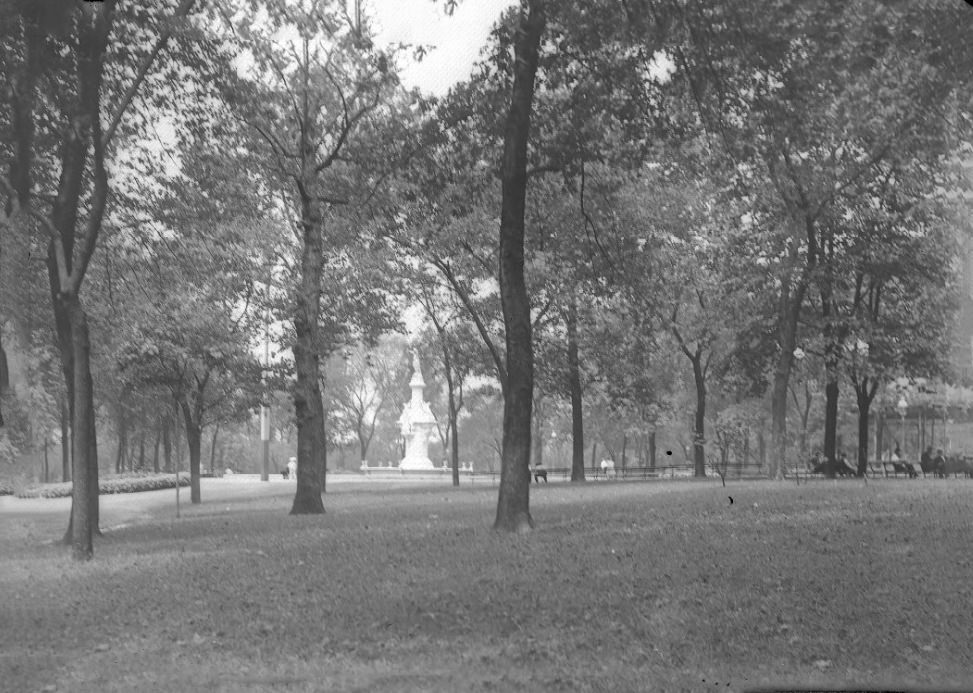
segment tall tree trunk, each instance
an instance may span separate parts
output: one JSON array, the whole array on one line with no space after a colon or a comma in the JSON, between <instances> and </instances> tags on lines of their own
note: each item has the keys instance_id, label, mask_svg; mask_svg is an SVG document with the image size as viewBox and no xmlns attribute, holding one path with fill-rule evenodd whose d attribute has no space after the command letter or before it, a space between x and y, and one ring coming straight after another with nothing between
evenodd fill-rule
<instances>
[{"instance_id":1,"label":"tall tree trunk","mask_svg":"<svg viewBox=\"0 0 973 693\"><path fill-rule=\"evenodd\" d=\"M67 385L67 399L70 424L71 457L72 503L68 526L62 542L73 546L72 555L77 560L89 560L93 554L91 535L99 533L99 479L92 379L90 371L90 343L86 315L79 297L75 294L61 294L56 284L52 289L56 328L62 359L62 367ZM79 485L79 474L83 474L86 480ZM75 526L79 517L83 519L82 527ZM84 509L74 507L81 505Z\"/></svg>"},{"instance_id":2,"label":"tall tree trunk","mask_svg":"<svg viewBox=\"0 0 973 693\"><path fill-rule=\"evenodd\" d=\"M541 402L538 398L534 404L534 409L532 442L533 448L532 461L535 466L543 464L544 454L544 436L542 416L541 411ZM556 458L553 464L557 464Z\"/></svg>"},{"instance_id":3,"label":"tall tree trunk","mask_svg":"<svg viewBox=\"0 0 973 693\"><path fill-rule=\"evenodd\" d=\"M880 406L877 411L876 415L875 438L875 449L877 458L882 458L884 447L884 438L885 420L883 408Z\"/></svg>"},{"instance_id":4,"label":"tall tree trunk","mask_svg":"<svg viewBox=\"0 0 973 693\"><path fill-rule=\"evenodd\" d=\"M128 445L128 422L123 404L124 398L123 394L119 399L116 407L117 427L117 444L115 464L115 473L119 474L123 472L125 468L125 458Z\"/></svg>"},{"instance_id":5,"label":"tall tree trunk","mask_svg":"<svg viewBox=\"0 0 973 693\"><path fill-rule=\"evenodd\" d=\"M145 471L145 440L144 431L141 431L139 437L139 452L138 471Z\"/></svg>"},{"instance_id":6,"label":"tall tree trunk","mask_svg":"<svg viewBox=\"0 0 973 693\"><path fill-rule=\"evenodd\" d=\"M173 450L175 459L175 469L177 473L183 469L182 458L182 428L179 424L179 419L181 415L180 405L177 400L173 400L173 409L171 413Z\"/></svg>"},{"instance_id":7,"label":"tall tree trunk","mask_svg":"<svg viewBox=\"0 0 973 693\"><path fill-rule=\"evenodd\" d=\"M694 477L705 477L706 473L705 440L705 421L706 397L705 374L701 358L701 349L697 348L692 361L694 380L696 392L696 406L694 424Z\"/></svg>"},{"instance_id":8,"label":"tall tree trunk","mask_svg":"<svg viewBox=\"0 0 973 693\"><path fill-rule=\"evenodd\" d=\"M841 354L841 341L834 323L837 316L833 303L833 290L830 264L824 267L826 276L821 279L819 286L821 301L821 312L823 324L823 335L825 342L825 362L826 384L825 389L824 454L828 469L828 476L834 476L837 465L837 427L839 388L839 370Z\"/></svg>"},{"instance_id":9,"label":"tall tree trunk","mask_svg":"<svg viewBox=\"0 0 973 693\"><path fill-rule=\"evenodd\" d=\"M833 381L830 374L825 389L825 406L824 456L827 462L828 476L834 476L837 465L837 451L836 440L839 387L836 374Z\"/></svg>"},{"instance_id":10,"label":"tall tree trunk","mask_svg":"<svg viewBox=\"0 0 973 693\"><path fill-rule=\"evenodd\" d=\"M293 347L296 375L294 398L297 429L297 484L291 514L324 514L322 494L324 490L325 442L324 414L320 381L318 323L323 265L322 221L317 201L311 197L313 185L302 191L302 249L300 282L296 296L294 322L296 339Z\"/></svg>"},{"instance_id":11,"label":"tall tree trunk","mask_svg":"<svg viewBox=\"0 0 973 693\"><path fill-rule=\"evenodd\" d=\"M772 389L771 458L768 472L771 477L781 479L786 466L787 446L786 416L788 401L788 388L797 340L798 321L806 290L806 281L803 274L796 286L792 286L789 276L782 277L781 293L778 301L777 332L779 349L775 366Z\"/></svg>"},{"instance_id":12,"label":"tall tree trunk","mask_svg":"<svg viewBox=\"0 0 973 693\"><path fill-rule=\"evenodd\" d=\"M94 421L93 387L90 369L90 345L87 321L83 307L78 296L69 294L64 303L70 320L73 352L75 401L73 427L74 431L72 457L74 461L72 507L70 524L71 534L72 556L75 560L89 560L93 554L93 535L98 529L98 469Z\"/></svg>"},{"instance_id":13,"label":"tall tree trunk","mask_svg":"<svg viewBox=\"0 0 973 693\"><path fill-rule=\"evenodd\" d=\"M521 15L514 47L513 82L509 112L506 120L501 175L502 201L500 231L500 290L506 337L507 380L504 401L501 478L494 529L522 533L534 526L529 510L529 472L533 391L533 360L530 307L524 273L525 200L528 180L526 168L531 112L540 41L545 25L544 0L525 0L526 14Z\"/></svg>"},{"instance_id":14,"label":"tall tree trunk","mask_svg":"<svg viewBox=\"0 0 973 693\"><path fill-rule=\"evenodd\" d=\"M186 401L184 396L180 401L180 405L184 419L190 462L191 504L201 504L200 473L202 429L200 423L200 412L194 410L191 402Z\"/></svg>"},{"instance_id":15,"label":"tall tree trunk","mask_svg":"<svg viewBox=\"0 0 973 693\"><path fill-rule=\"evenodd\" d=\"M216 423L211 440L210 457L210 465L209 469L211 476L214 472L215 468L215 460L217 444L217 440L220 429L220 425Z\"/></svg>"},{"instance_id":16,"label":"tall tree trunk","mask_svg":"<svg viewBox=\"0 0 973 693\"><path fill-rule=\"evenodd\" d=\"M169 415L164 415L161 421L162 429L162 440L164 456L164 468L167 473L173 473L174 470L172 456L172 444L171 429L174 423Z\"/></svg>"},{"instance_id":17,"label":"tall tree trunk","mask_svg":"<svg viewBox=\"0 0 973 693\"><path fill-rule=\"evenodd\" d=\"M153 472L158 474L160 470L159 464L160 454L161 431L157 421L155 436L153 455Z\"/></svg>"},{"instance_id":18,"label":"tall tree trunk","mask_svg":"<svg viewBox=\"0 0 973 693\"><path fill-rule=\"evenodd\" d=\"M70 408L67 395L60 398L61 447L62 451L62 482L69 482L72 478L71 441L72 437L70 431Z\"/></svg>"},{"instance_id":19,"label":"tall tree trunk","mask_svg":"<svg viewBox=\"0 0 973 693\"><path fill-rule=\"evenodd\" d=\"M653 428L649 433L648 443L649 455L649 468L654 471L656 464L656 456L657 452L656 447L656 431L653 423Z\"/></svg>"},{"instance_id":20,"label":"tall tree trunk","mask_svg":"<svg viewBox=\"0 0 973 693\"><path fill-rule=\"evenodd\" d=\"M455 395L451 385L448 396L449 398L449 421L451 453L452 481L454 486L459 486L460 481L459 476L459 448L458 425L458 407L456 406Z\"/></svg>"},{"instance_id":21,"label":"tall tree trunk","mask_svg":"<svg viewBox=\"0 0 973 693\"><path fill-rule=\"evenodd\" d=\"M869 408L871 403L862 391L856 388L856 393L858 404L858 429L857 464L857 475L862 478L867 471L868 455L869 421Z\"/></svg>"},{"instance_id":22,"label":"tall tree trunk","mask_svg":"<svg viewBox=\"0 0 973 693\"><path fill-rule=\"evenodd\" d=\"M571 482L585 482L584 451L583 401L577 328L577 311L576 298L572 297L566 322L568 342L567 350L572 421L572 455Z\"/></svg>"},{"instance_id":23,"label":"tall tree trunk","mask_svg":"<svg viewBox=\"0 0 973 693\"><path fill-rule=\"evenodd\" d=\"M450 462L452 473L452 485L458 487L460 483L459 470L459 457L458 426L457 422L458 416L458 410L455 393L455 384L452 375L450 365L447 363L446 374L447 379L448 415L448 433L450 448Z\"/></svg>"}]
</instances>

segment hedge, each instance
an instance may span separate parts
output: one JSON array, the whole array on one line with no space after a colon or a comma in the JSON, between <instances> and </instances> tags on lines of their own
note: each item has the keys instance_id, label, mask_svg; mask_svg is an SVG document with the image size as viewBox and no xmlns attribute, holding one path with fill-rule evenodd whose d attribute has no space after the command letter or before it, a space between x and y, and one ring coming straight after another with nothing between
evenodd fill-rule
<instances>
[{"instance_id":1,"label":"hedge","mask_svg":"<svg viewBox=\"0 0 973 693\"><path fill-rule=\"evenodd\" d=\"M175 474L155 474L151 475L103 478L99 480L99 491L101 495L110 494L129 493L174 488L176 478ZM16 493L17 498L49 498L70 497L73 487L72 482L66 482L28 487ZM185 474L180 474L180 486L187 486L191 483L189 476Z\"/></svg>"}]
</instances>

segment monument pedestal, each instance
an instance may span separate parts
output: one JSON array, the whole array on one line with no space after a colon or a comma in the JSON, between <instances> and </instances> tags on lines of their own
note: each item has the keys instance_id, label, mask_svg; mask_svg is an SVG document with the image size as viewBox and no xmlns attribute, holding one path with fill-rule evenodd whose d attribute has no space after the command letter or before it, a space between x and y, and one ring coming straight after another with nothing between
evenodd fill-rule
<instances>
[{"instance_id":1,"label":"monument pedestal","mask_svg":"<svg viewBox=\"0 0 973 693\"><path fill-rule=\"evenodd\" d=\"M410 384L412 395L411 399L404 408L399 420L401 432L406 442L406 452L398 467L403 470L434 470L435 466L428 456L428 448L429 440L436 423L430 408L423 395L424 385L418 355L414 354L413 367L414 371Z\"/></svg>"}]
</instances>

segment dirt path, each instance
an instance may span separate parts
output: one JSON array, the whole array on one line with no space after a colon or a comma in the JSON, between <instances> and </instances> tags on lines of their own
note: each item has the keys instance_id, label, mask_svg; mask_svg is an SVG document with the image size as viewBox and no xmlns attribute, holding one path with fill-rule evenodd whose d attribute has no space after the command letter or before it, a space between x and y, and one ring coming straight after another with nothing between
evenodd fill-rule
<instances>
[{"instance_id":1,"label":"dirt path","mask_svg":"<svg viewBox=\"0 0 973 693\"><path fill-rule=\"evenodd\" d=\"M0 554L6 554L5 549L26 548L32 545L58 542L66 528L71 506L71 498L39 499L24 499L3 495L0 499ZM100 499L101 528L103 532L111 532L153 517L165 516L168 510L174 517L176 508L176 496L175 489L137 493L102 495ZM202 479L201 492L204 502L202 507L211 509L213 504L222 503L234 504L276 496L291 498L293 494L293 486L278 482L265 484L225 482L218 479ZM180 488L181 514L191 515L200 509L189 504L189 488Z\"/></svg>"}]
</instances>

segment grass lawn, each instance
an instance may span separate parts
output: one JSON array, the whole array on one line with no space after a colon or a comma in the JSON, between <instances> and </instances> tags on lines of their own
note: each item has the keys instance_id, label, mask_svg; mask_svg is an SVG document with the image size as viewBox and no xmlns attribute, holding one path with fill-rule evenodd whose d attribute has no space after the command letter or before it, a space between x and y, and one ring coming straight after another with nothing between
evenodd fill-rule
<instances>
[{"instance_id":1,"label":"grass lawn","mask_svg":"<svg viewBox=\"0 0 973 693\"><path fill-rule=\"evenodd\" d=\"M925 480L823 481L798 486L773 482L629 482L598 482L532 487L531 505L538 530L523 537L491 532L497 488L342 483L329 486L325 516L288 516L293 485L204 480L202 506L186 507L176 521L171 490L102 498L103 527L93 563L74 564L67 549L50 541L63 533L68 505L61 500L0 499L0 690L7 691L614 691L745 690L778 687L973 689L973 482Z\"/></svg>"}]
</instances>

